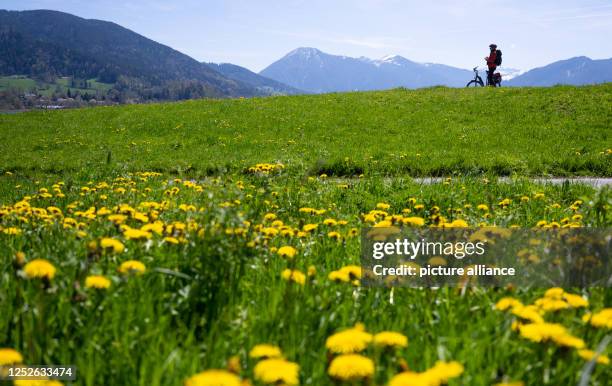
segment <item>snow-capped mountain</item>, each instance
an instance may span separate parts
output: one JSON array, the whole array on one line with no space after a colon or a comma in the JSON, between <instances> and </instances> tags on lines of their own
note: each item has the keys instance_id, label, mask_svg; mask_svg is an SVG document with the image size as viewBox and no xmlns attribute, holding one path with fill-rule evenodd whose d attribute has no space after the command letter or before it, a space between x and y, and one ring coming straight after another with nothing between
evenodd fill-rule
<instances>
[{"instance_id":1,"label":"snow-capped mountain","mask_svg":"<svg viewBox=\"0 0 612 386\"><path fill-rule=\"evenodd\" d=\"M524 73L524 71L517 69L513 68L509 68L501 66L497 68L496 72L500 72L502 76L503 82L508 81Z\"/></svg>"},{"instance_id":2,"label":"snow-capped mountain","mask_svg":"<svg viewBox=\"0 0 612 386\"><path fill-rule=\"evenodd\" d=\"M357 58L327 54L315 48L299 48L292 51L260 72L264 76L299 89L318 93L325 92L386 89L397 87L417 88L438 85L444 85L454 87L463 87L472 76L470 71L444 65L427 63L418 63L397 55L391 55L378 59L371 59L363 57Z\"/></svg>"},{"instance_id":3,"label":"snow-capped mountain","mask_svg":"<svg viewBox=\"0 0 612 386\"><path fill-rule=\"evenodd\" d=\"M302 90L316 93L329 92L386 89L398 87L416 88L440 85L452 87L464 87L473 76L472 71L435 63L421 63L410 60L398 55L389 55L376 60L365 57L354 58L327 54L315 48L299 48L292 51L260 72L263 76ZM576 85L608 82L612 81L612 59L595 60L585 57L576 57L524 72L514 68L501 66L496 70L502 74L503 86L548 86L558 84L569 84ZM486 67L480 66L480 74L484 80Z\"/></svg>"}]
</instances>

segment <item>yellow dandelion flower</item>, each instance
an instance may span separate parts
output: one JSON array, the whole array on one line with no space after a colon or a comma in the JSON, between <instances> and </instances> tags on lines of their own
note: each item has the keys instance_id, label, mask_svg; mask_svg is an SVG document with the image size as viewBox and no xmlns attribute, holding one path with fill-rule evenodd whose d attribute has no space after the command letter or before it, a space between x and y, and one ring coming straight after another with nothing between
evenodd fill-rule
<instances>
[{"instance_id":1,"label":"yellow dandelion flower","mask_svg":"<svg viewBox=\"0 0 612 386\"><path fill-rule=\"evenodd\" d=\"M553 312L558 310L565 309L569 308L570 306L566 301L559 299L547 297L537 299L534 303L535 306L546 312Z\"/></svg>"},{"instance_id":2,"label":"yellow dandelion flower","mask_svg":"<svg viewBox=\"0 0 612 386\"><path fill-rule=\"evenodd\" d=\"M556 287L554 287L549 289L545 292L544 297L556 299L561 299L565 293L565 292L562 288Z\"/></svg>"},{"instance_id":3,"label":"yellow dandelion flower","mask_svg":"<svg viewBox=\"0 0 612 386\"><path fill-rule=\"evenodd\" d=\"M373 336L373 343L378 346L387 347L396 347L400 348L407 347L408 343L408 338L404 335L400 333L391 331L385 331L378 333Z\"/></svg>"},{"instance_id":4,"label":"yellow dandelion flower","mask_svg":"<svg viewBox=\"0 0 612 386\"><path fill-rule=\"evenodd\" d=\"M523 305L520 301L514 298L510 297L505 297L501 299L496 303L495 308L500 311L504 311L508 309L511 309L515 307L522 307Z\"/></svg>"},{"instance_id":5,"label":"yellow dandelion flower","mask_svg":"<svg viewBox=\"0 0 612 386\"><path fill-rule=\"evenodd\" d=\"M266 359L258 362L254 369L254 377L263 383L268 384L281 384L290 386L299 384L299 365L284 359L276 358L271 359Z\"/></svg>"},{"instance_id":6,"label":"yellow dandelion flower","mask_svg":"<svg viewBox=\"0 0 612 386\"><path fill-rule=\"evenodd\" d=\"M125 247L121 241L111 238L102 238L100 241L100 247L111 250L115 253L119 253L123 252Z\"/></svg>"},{"instance_id":7,"label":"yellow dandelion flower","mask_svg":"<svg viewBox=\"0 0 612 386\"><path fill-rule=\"evenodd\" d=\"M573 348L577 349L581 349L586 346L584 340L576 337L569 334L563 334L552 336L551 340L555 343L560 346Z\"/></svg>"},{"instance_id":8,"label":"yellow dandelion flower","mask_svg":"<svg viewBox=\"0 0 612 386\"><path fill-rule=\"evenodd\" d=\"M323 221L324 226L325 225L330 226L334 226L338 224L338 222L334 219L328 218Z\"/></svg>"},{"instance_id":9,"label":"yellow dandelion flower","mask_svg":"<svg viewBox=\"0 0 612 386\"><path fill-rule=\"evenodd\" d=\"M420 217L406 217L402 219L402 223L405 225L413 226L417 226L419 227L424 225L426 223L425 222L424 218Z\"/></svg>"},{"instance_id":10,"label":"yellow dandelion flower","mask_svg":"<svg viewBox=\"0 0 612 386\"><path fill-rule=\"evenodd\" d=\"M249 353L249 357L256 359L282 358L282 353L281 349L277 346L268 344L259 344L254 346Z\"/></svg>"},{"instance_id":11,"label":"yellow dandelion flower","mask_svg":"<svg viewBox=\"0 0 612 386\"><path fill-rule=\"evenodd\" d=\"M547 323L544 322L540 323L532 323L519 326L520 335L525 338L534 342L540 342L551 341L560 346L569 347L580 349L585 347L585 344L583 340L569 334L565 328L561 324Z\"/></svg>"},{"instance_id":12,"label":"yellow dandelion flower","mask_svg":"<svg viewBox=\"0 0 612 386\"><path fill-rule=\"evenodd\" d=\"M272 213L268 213L264 215L264 220L267 221L272 221L276 219L277 218L276 214Z\"/></svg>"},{"instance_id":13,"label":"yellow dandelion flower","mask_svg":"<svg viewBox=\"0 0 612 386\"><path fill-rule=\"evenodd\" d=\"M340 271L347 274L351 280L357 279L361 279L362 275L362 270L360 266L353 265L349 265L341 268Z\"/></svg>"},{"instance_id":14,"label":"yellow dandelion flower","mask_svg":"<svg viewBox=\"0 0 612 386\"><path fill-rule=\"evenodd\" d=\"M465 228L469 227L469 225L465 220L459 219L457 219L453 221L452 222L443 224L443 227L448 228Z\"/></svg>"},{"instance_id":15,"label":"yellow dandelion flower","mask_svg":"<svg viewBox=\"0 0 612 386\"><path fill-rule=\"evenodd\" d=\"M228 358L227 363L227 367L226 367L228 371L235 374L239 374L241 370L241 364L239 355L235 355Z\"/></svg>"},{"instance_id":16,"label":"yellow dandelion flower","mask_svg":"<svg viewBox=\"0 0 612 386\"><path fill-rule=\"evenodd\" d=\"M583 316L583 321L589 323L593 326L599 328L605 328L612 329L612 308L606 308L594 314L588 313Z\"/></svg>"},{"instance_id":17,"label":"yellow dandelion flower","mask_svg":"<svg viewBox=\"0 0 612 386\"><path fill-rule=\"evenodd\" d=\"M27 263L24 268L24 272L27 278L31 279L34 278L42 278L50 280L54 277L56 272L56 268L48 261L44 259L36 259Z\"/></svg>"},{"instance_id":18,"label":"yellow dandelion flower","mask_svg":"<svg viewBox=\"0 0 612 386\"><path fill-rule=\"evenodd\" d=\"M307 273L308 277L312 277L316 275L317 270L315 266L313 265L312 265L308 267L308 269Z\"/></svg>"},{"instance_id":19,"label":"yellow dandelion flower","mask_svg":"<svg viewBox=\"0 0 612 386\"><path fill-rule=\"evenodd\" d=\"M140 230L142 229L129 228L128 226L123 232L124 237L128 239L135 240L150 239L152 236L151 232Z\"/></svg>"},{"instance_id":20,"label":"yellow dandelion flower","mask_svg":"<svg viewBox=\"0 0 612 386\"><path fill-rule=\"evenodd\" d=\"M306 280L306 275L300 271L298 270L285 269L281 274L281 277L285 280L294 282L301 285L304 285Z\"/></svg>"},{"instance_id":21,"label":"yellow dandelion flower","mask_svg":"<svg viewBox=\"0 0 612 386\"><path fill-rule=\"evenodd\" d=\"M422 373L406 371L396 375L392 377L392 378L388 384L388 386L437 386L437 384L433 383Z\"/></svg>"},{"instance_id":22,"label":"yellow dandelion flower","mask_svg":"<svg viewBox=\"0 0 612 386\"><path fill-rule=\"evenodd\" d=\"M601 354L597 355L597 353L591 350L587 349L582 349L577 352L580 357L588 361L592 361L595 357L595 362L601 364L607 365L611 362L608 356Z\"/></svg>"},{"instance_id":23,"label":"yellow dandelion flower","mask_svg":"<svg viewBox=\"0 0 612 386\"><path fill-rule=\"evenodd\" d=\"M562 325L558 324L548 323L531 323L529 324L519 325L519 331L521 336L525 338L534 342L541 342L549 339L555 335L562 335L566 333L566 329Z\"/></svg>"},{"instance_id":24,"label":"yellow dandelion flower","mask_svg":"<svg viewBox=\"0 0 612 386\"><path fill-rule=\"evenodd\" d=\"M573 308L588 307L589 303L588 300L587 300L582 297L578 295L567 293L565 293L563 297L566 302Z\"/></svg>"},{"instance_id":25,"label":"yellow dandelion flower","mask_svg":"<svg viewBox=\"0 0 612 386\"><path fill-rule=\"evenodd\" d=\"M232 373L225 370L207 370L192 376L184 381L184 386L241 386L241 382L240 378L236 375Z\"/></svg>"},{"instance_id":26,"label":"yellow dandelion flower","mask_svg":"<svg viewBox=\"0 0 612 386\"><path fill-rule=\"evenodd\" d=\"M85 283L85 288L105 289L109 288L111 284L111 281L107 278L103 276L99 275L91 275L86 278Z\"/></svg>"},{"instance_id":27,"label":"yellow dandelion flower","mask_svg":"<svg viewBox=\"0 0 612 386\"><path fill-rule=\"evenodd\" d=\"M449 379L458 377L460 375L465 371L463 365L458 362L454 361L448 362L438 361L433 367L425 371L424 375L428 378L434 380L434 384L443 384L448 383Z\"/></svg>"},{"instance_id":28,"label":"yellow dandelion flower","mask_svg":"<svg viewBox=\"0 0 612 386\"><path fill-rule=\"evenodd\" d=\"M278 249L277 254L282 257L292 258L297 254L297 250L294 247L290 246L283 246Z\"/></svg>"},{"instance_id":29,"label":"yellow dandelion flower","mask_svg":"<svg viewBox=\"0 0 612 386\"><path fill-rule=\"evenodd\" d=\"M302 230L305 232L310 232L315 230L319 226L316 224L305 224Z\"/></svg>"},{"instance_id":30,"label":"yellow dandelion flower","mask_svg":"<svg viewBox=\"0 0 612 386\"><path fill-rule=\"evenodd\" d=\"M22 266L25 262L25 253L21 251L19 251L15 253L14 258L16 263L20 266Z\"/></svg>"},{"instance_id":31,"label":"yellow dandelion flower","mask_svg":"<svg viewBox=\"0 0 612 386\"><path fill-rule=\"evenodd\" d=\"M448 383L449 379L457 377L463 373L464 369L463 365L455 361L449 362L438 361L432 368L420 373L407 371L394 376L389 383L389 386L436 386Z\"/></svg>"},{"instance_id":32,"label":"yellow dandelion flower","mask_svg":"<svg viewBox=\"0 0 612 386\"><path fill-rule=\"evenodd\" d=\"M64 386L61 382L53 380L32 380L18 379L14 381L14 386Z\"/></svg>"},{"instance_id":33,"label":"yellow dandelion flower","mask_svg":"<svg viewBox=\"0 0 612 386\"><path fill-rule=\"evenodd\" d=\"M511 312L516 316L522 319L530 321L534 323L543 323L544 320L540 312L541 312L536 306L532 305L526 306L515 306Z\"/></svg>"},{"instance_id":34,"label":"yellow dandelion flower","mask_svg":"<svg viewBox=\"0 0 612 386\"><path fill-rule=\"evenodd\" d=\"M330 232L326 235L330 238L337 240L341 239L341 234L339 232L335 231L332 231Z\"/></svg>"},{"instance_id":35,"label":"yellow dandelion flower","mask_svg":"<svg viewBox=\"0 0 612 386\"><path fill-rule=\"evenodd\" d=\"M21 363L23 362L23 358L21 354L17 351L11 348L0 348L0 366L4 366L9 365Z\"/></svg>"},{"instance_id":36,"label":"yellow dandelion flower","mask_svg":"<svg viewBox=\"0 0 612 386\"><path fill-rule=\"evenodd\" d=\"M179 244L179 240L175 237L168 236L163 238L164 242L171 244Z\"/></svg>"},{"instance_id":37,"label":"yellow dandelion flower","mask_svg":"<svg viewBox=\"0 0 612 386\"><path fill-rule=\"evenodd\" d=\"M366 332L362 325L359 325L334 334L327 338L326 343L326 347L331 353L344 354L355 353L363 351L373 339L373 337L370 333Z\"/></svg>"},{"instance_id":38,"label":"yellow dandelion flower","mask_svg":"<svg viewBox=\"0 0 612 386\"><path fill-rule=\"evenodd\" d=\"M129 260L122 263L119 268L118 271L123 274L136 274L138 275L142 274L146 271L146 267L142 262L135 260Z\"/></svg>"},{"instance_id":39,"label":"yellow dandelion flower","mask_svg":"<svg viewBox=\"0 0 612 386\"><path fill-rule=\"evenodd\" d=\"M371 377L374 373L374 363L370 358L357 354L343 354L334 358L330 364L328 371L329 375L334 378L345 381L353 381Z\"/></svg>"},{"instance_id":40,"label":"yellow dandelion flower","mask_svg":"<svg viewBox=\"0 0 612 386\"><path fill-rule=\"evenodd\" d=\"M108 220L116 224L121 224L127 220L127 216L120 214L114 214L107 216Z\"/></svg>"}]
</instances>

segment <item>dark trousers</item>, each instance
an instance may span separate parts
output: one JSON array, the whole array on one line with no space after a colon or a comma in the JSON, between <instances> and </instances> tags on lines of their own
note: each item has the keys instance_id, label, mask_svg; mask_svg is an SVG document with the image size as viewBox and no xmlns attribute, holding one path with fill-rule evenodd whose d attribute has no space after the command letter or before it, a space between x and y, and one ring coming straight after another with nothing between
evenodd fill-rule
<instances>
[{"instance_id":1,"label":"dark trousers","mask_svg":"<svg viewBox=\"0 0 612 386\"><path fill-rule=\"evenodd\" d=\"M487 75L488 79L488 85L491 86L496 87L493 76L496 69L496 67L489 67Z\"/></svg>"}]
</instances>

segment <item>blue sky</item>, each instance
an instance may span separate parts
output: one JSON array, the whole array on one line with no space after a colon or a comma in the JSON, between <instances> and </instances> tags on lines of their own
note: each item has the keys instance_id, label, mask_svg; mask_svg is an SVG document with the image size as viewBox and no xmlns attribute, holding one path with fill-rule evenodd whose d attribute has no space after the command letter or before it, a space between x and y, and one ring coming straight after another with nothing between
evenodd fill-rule
<instances>
[{"instance_id":1,"label":"blue sky","mask_svg":"<svg viewBox=\"0 0 612 386\"><path fill-rule=\"evenodd\" d=\"M201 61L230 62L258 71L298 46L315 47L332 54L377 58L390 54L398 54L415 61L441 63L466 68L481 64L490 42L496 42L504 52L504 66L525 70L544 65L556 60L583 55L598 59L612 57L612 1L592 0L517 1L451 0L420 1L382 0L188 0L182 1L134 0L128 1L112 0L90 1L68 0L0 0L0 8L16 10L35 9L54 9L85 17L112 21L152 39L181 51Z\"/></svg>"}]
</instances>

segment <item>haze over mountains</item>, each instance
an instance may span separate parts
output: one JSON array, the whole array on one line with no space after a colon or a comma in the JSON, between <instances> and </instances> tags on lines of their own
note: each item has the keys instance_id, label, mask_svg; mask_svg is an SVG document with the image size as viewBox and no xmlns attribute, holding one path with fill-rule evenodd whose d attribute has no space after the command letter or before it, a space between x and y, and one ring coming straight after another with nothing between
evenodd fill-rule
<instances>
[{"instance_id":1,"label":"haze over mountains","mask_svg":"<svg viewBox=\"0 0 612 386\"><path fill-rule=\"evenodd\" d=\"M96 97L117 102L156 100L173 100L206 97L229 97L387 89L397 87L415 88L442 85L452 87L463 87L474 76L471 70L433 63L419 63L397 55L386 56L380 59L356 58L327 54L315 48L297 48L258 73L233 64L202 63L182 53L111 22L85 19L62 12L44 10L30 11L0 11L0 76L25 76L40 82L53 82L60 77L100 82L108 85L102 94L96 89ZM549 86L557 84L579 85L612 81L612 59L594 60L584 57L577 57L557 62L520 74L518 70L502 67L501 72L507 74L503 86ZM511 64L512 58L504 55L504 64Z\"/></svg>"}]
</instances>

